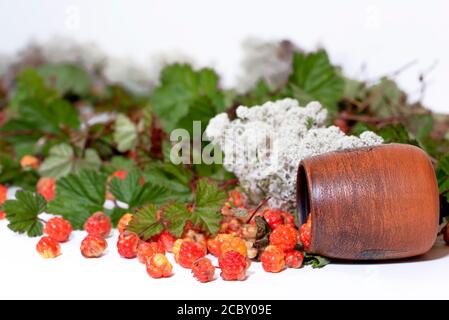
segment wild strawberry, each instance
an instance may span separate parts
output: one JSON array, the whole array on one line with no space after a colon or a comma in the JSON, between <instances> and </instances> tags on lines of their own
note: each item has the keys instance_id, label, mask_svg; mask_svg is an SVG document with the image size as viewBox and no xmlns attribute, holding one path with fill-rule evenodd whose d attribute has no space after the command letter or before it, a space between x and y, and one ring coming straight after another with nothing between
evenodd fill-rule
<instances>
[{"instance_id":1,"label":"wild strawberry","mask_svg":"<svg viewBox=\"0 0 449 320\"><path fill-rule=\"evenodd\" d=\"M7 194L8 190L6 186L0 184L0 208L4 202L5 202L7 198ZM5 217L5 213L4 212L0 210L0 220L4 218Z\"/></svg>"},{"instance_id":2,"label":"wild strawberry","mask_svg":"<svg viewBox=\"0 0 449 320\"><path fill-rule=\"evenodd\" d=\"M217 257L221 256L220 255L220 248L222 243L227 239L233 238L233 235L227 234L219 234L214 237L209 238L207 241L207 248L210 253Z\"/></svg>"},{"instance_id":3,"label":"wild strawberry","mask_svg":"<svg viewBox=\"0 0 449 320\"><path fill-rule=\"evenodd\" d=\"M91 216L87 219L84 225L84 230L89 234L94 235L98 235L104 238L108 237L110 233L112 226L110 217L106 215L102 212L96 212Z\"/></svg>"},{"instance_id":4,"label":"wild strawberry","mask_svg":"<svg viewBox=\"0 0 449 320\"><path fill-rule=\"evenodd\" d=\"M282 251L288 251L293 250L299 239L299 235L297 229L289 225L280 225L275 229L271 232L269 240L271 245L275 245L279 247Z\"/></svg>"},{"instance_id":5,"label":"wild strawberry","mask_svg":"<svg viewBox=\"0 0 449 320\"><path fill-rule=\"evenodd\" d=\"M272 245L268 245L265 249L261 256L260 261L261 259L263 269L267 272L277 273L285 269L286 263L285 265L284 253L281 249L276 246Z\"/></svg>"},{"instance_id":6,"label":"wild strawberry","mask_svg":"<svg viewBox=\"0 0 449 320\"><path fill-rule=\"evenodd\" d=\"M50 237L44 236L39 241L36 246L36 249L39 254L44 258L54 258L60 255L61 254L61 250L60 245L57 241Z\"/></svg>"},{"instance_id":7,"label":"wild strawberry","mask_svg":"<svg viewBox=\"0 0 449 320\"><path fill-rule=\"evenodd\" d=\"M234 237L223 240L220 247L220 255L222 255L229 251L236 251L238 252L245 257L247 257L247 248L246 244L244 240L238 237Z\"/></svg>"},{"instance_id":8,"label":"wild strawberry","mask_svg":"<svg viewBox=\"0 0 449 320\"><path fill-rule=\"evenodd\" d=\"M105 240L101 237L97 235L88 235L82 240L81 244L80 249L83 256L87 258L97 258L102 256L108 245L107 246L107 241Z\"/></svg>"},{"instance_id":9,"label":"wild strawberry","mask_svg":"<svg viewBox=\"0 0 449 320\"><path fill-rule=\"evenodd\" d=\"M300 240L303 245L305 251L307 251L310 249L311 241L311 229L312 227L311 214L310 214L307 220L307 222L300 227Z\"/></svg>"},{"instance_id":10,"label":"wild strawberry","mask_svg":"<svg viewBox=\"0 0 449 320\"><path fill-rule=\"evenodd\" d=\"M134 233L129 232L125 232L121 234L120 234L118 238L117 247L119 255L124 258L131 259L136 257L137 255L137 251L140 240L138 236Z\"/></svg>"},{"instance_id":11,"label":"wild strawberry","mask_svg":"<svg viewBox=\"0 0 449 320\"><path fill-rule=\"evenodd\" d=\"M201 258L193 263L192 270L192 272L195 278L199 281L203 283L211 281L214 279L215 269L215 268L212 263L208 258Z\"/></svg>"},{"instance_id":12,"label":"wild strawberry","mask_svg":"<svg viewBox=\"0 0 449 320\"><path fill-rule=\"evenodd\" d=\"M147 272L152 278L157 278L170 277L172 274L172 266L170 262L168 260L165 255L161 254L156 254L147 262L146 266Z\"/></svg>"},{"instance_id":13,"label":"wild strawberry","mask_svg":"<svg viewBox=\"0 0 449 320\"><path fill-rule=\"evenodd\" d=\"M60 217L55 217L53 218L52 218L45 224L44 233L55 240L62 243L68 241L69 238L72 231L72 227L69 221L66 220Z\"/></svg>"},{"instance_id":14,"label":"wild strawberry","mask_svg":"<svg viewBox=\"0 0 449 320\"><path fill-rule=\"evenodd\" d=\"M294 250L293 250L285 253L285 262L287 267L290 268L294 268L296 269L301 267L303 262L304 256L302 252Z\"/></svg>"},{"instance_id":15,"label":"wild strawberry","mask_svg":"<svg viewBox=\"0 0 449 320\"><path fill-rule=\"evenodd\" d=\"M124 232L127 227L132 219L133 215L130 213L125 213L120 219L118 223L117 228L120 234Z\"/></svg>"},{"instance_id":16,"label":"wild strawberry","mask_svg":"<svg viewBox=\"0 0 449 320\"><path fill-rule=\"evenodd\" d=\"M54 199L56 194L55 190L56 188L56 183L54 178L50 177L42 177L38 180L37 187L37 192L41 195L48 201L50 201Z\"/></svg>"},{"instance_id":17,"label":"wild strawberry","mask_svg":"<svg viewBox=\"0 0 449 320\"><path fill-rule=\"evenodd\" d=\"M249 259L245 257L236 251L229 251L224 254L220 256L218 262L221 269L221 276L224 280L231 281L242 280L246 279L246 271L249 267L250 263Z\"/></svg>"},{"instance_id":18,"label":"wild strawberry","mask_svg":"<svg viewBox=\"0 0 449 320\"><path fill-rule=\"evenodd\" d=\"M195 261L205 256L207 252L205 248L193 241L189 239L184 239L181 243L178 250L176 250L175 257L175 261L185 268L189 268L190 269Z\"/></svg>"},{"instance_id":19,"label":"wild strawberry","mask_svg":"<svg viewBox=\"0 0 449 320\"><path fill-rule=\"evenodd\" d=\"M30 155L26 155L21 158L20 162L22 169L33 169L37 170L39 168L40 164L40 163L39 159L34 156Z\"/></svg>"},{"instance_id":20,"label":"wild strawberry","mask_svg":"<svg viewBox=\"0 0 449 320\"><path fill-rule=\"evenodd\" d=\"M165 254L165 249L161 243L157 242L140 242L137 249L137 255L139 262L140 262L144 264L151 258L156 254Z\"/></svg>"},{"instance_id":21,"label":"wild strawberry","mask_svg":"<svg viewBox=\"0 0 449 320\"><path fill-rule=\"evenodd\" d=\"M164 230L159 236L157 241L162 244L166 251L168 252L172 252L173 246L176 240L177 239L166 230Z\"/></svg>"},{"instance_id":22,"label":"wild strawberry","mask_svg":"<svg viewBox=\"0 0 449 320\"><path fill-rule=\"evenodd\" d=\"M271 209L267 209L263 212L263 216L266 221L272 230L276 229L279 226L283 224L282 210L274 209L269 208Z\"/></svg>"}]
</instances>

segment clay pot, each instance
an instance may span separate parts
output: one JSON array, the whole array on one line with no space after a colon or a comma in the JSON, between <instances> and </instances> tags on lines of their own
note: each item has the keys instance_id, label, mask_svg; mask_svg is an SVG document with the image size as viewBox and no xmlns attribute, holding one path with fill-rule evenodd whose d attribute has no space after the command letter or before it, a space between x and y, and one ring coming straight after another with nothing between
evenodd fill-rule
<instances>
[{"instance_id":1,"label":"clay pot","mask_svg":"<svg viewBox=\"0 0 449 320\"><path fill-rule=\"evenodd\" d=\"M356 260L375 260L404 258L419 255L428 251L436 240L439 218L439 194L434 169L428 157L423 150L410 145L396 144L388 144L379 146L325 154L303 160L299 165L297 184L298 220L303 224L311 213L312 224L310 252L333 258Z\"/></svg>"}]
</instances>

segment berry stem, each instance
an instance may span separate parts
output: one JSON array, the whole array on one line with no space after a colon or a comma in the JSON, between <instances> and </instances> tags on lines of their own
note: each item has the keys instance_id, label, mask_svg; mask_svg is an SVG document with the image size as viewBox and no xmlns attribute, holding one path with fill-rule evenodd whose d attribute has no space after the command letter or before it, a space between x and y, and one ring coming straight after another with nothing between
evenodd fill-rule
<instances>
[{"instance_id":1,"label":"berry stem","mask_svg":"<svg viewBox=\"0 0 449 320\"><path fill-rule=\"evenodd\" d=\"M271 198L272 197L267 197L267 198L261 201L260 203L254 210L250 216L246 221L247 222L251 221L251 220L254 216L263 206L267 204L267 203Z\"/></svg>"}]
</instances>

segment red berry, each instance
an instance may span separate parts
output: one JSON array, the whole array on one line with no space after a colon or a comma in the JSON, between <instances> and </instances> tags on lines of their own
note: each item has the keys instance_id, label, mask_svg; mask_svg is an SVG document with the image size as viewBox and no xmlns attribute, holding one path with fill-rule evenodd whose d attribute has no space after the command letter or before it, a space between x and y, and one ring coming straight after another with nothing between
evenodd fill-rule
<instances>
[{"instance_id":1,"label":"red berry","mask_svg":"<svg viewBox=\"0 0 449 320\"><path fill-rule=\"evenodd\" d=\"M263 269L267 272L277 273L285 269L284 251L276 246L272 245L268 245L265 249L260 258L262 265Z\"/></svg>"},{"instance_id":2,"label":"red berry","mask_svg":"<svg viewBox=\"0 0 449 320\"><path fill-rule=\"evenodd\" d=\"M295 226L295 220L293 215L287 212L282 212L281 215L282 215L284 224L288 225Z\"/></svg>"},{"instance_id":3,"label":"red berry","mask_svg":"<svg viewBox=\"0 0 449 320\"><path fill-rule=\"evenodd\" d=\"M138 236L136 234L128 232L123 232L125 233L120 234L118 238L117 246L118 252L119 253L121 257L131 259L136 257L137 255L137 250L140 240Z\"/></svg>"},{"instance_id":4,"label":"red berry","mask_svg":"<svg viewBox=\"0 0 449 320\"><path fill-rule=\"evenodd\" d=\"M190 239L186 239L182 241L178 251L175 254L175 261L185 268L192 268L193 263L197 260L205 256L207 252L205 248Z\"/></svg>"},{"instance_id":5,"label":"red berry","mask_svg":"<svg viewBox=\"0 0 449 320\"><path fill-rule=\"evenodd\" d=\"M303 245L305 251L307 251L310 249L311 241L311 230L312 226L311 215L308 216L307 222L300 227L300 240Z\"/></svg>"},{"instance_id":6,"label":"red berry","mask_svg":"<svg viewBox=\"0 0 449 320\"><path fill-rule=\"evenodd\" d=\"M139 262L143 263L144 264L156 254L165 254L165 248L158 242L140 242L137 249L137 255Z\"/></svg>"},{"instance_id":7,"label":"red berry","mask_svg":"<svg viewBox=\"0 0 449 320\"><path fill-rule=\"evenodd\" d=\"M83 240L81 243L80 249L83 256L87 258L97 258L102 256L108 245L107 244L106 240L105 240L101 237L97 235L87 235Z\"/></svg>"},{"instance_id":8,"label":"red berry","mask_svg":"<svg viewBox=\"0 0 449 320\"><path fill-rule=\"evenodd\" d=\"M245 257L247 257L247 252L248 254L246 243L244 240L238 237L230 237L232 238L224 239L222 242L220 248L220 255L221 255L229 251L236 251L243 255Z\"/></svg>"},{"instance_id":9,"label":"red berry","mask_svg":"<svg viewBox=\"0 0 449 320\"><path fill-rule=\"evenodd\" d=\"M88 234L101 236L101 237L105 238L109 236L112 226L111 222L110 217L106 215L102 212L96 212L91 216L87 219L84 225L84 229Z\"/></svg>"},{"instance_id":10,"label":"red berry","mask_svg":"<svg viewBox=\"0 0 449 320\"><path fill-rule=\"evenodd\" d=\"M221 277L225 280L231 281L242 280L246 279L246 271L250 264L249 259L245 257L238 252L234 251L229 251L224 254L220 256L218 262L221 269Z\"/></svg>"},{"instance_id":11,"label":"red berry","mask_svg":"<svg viewBox=\"0 0 449 320\"><path fill-rule=\"evenodd\" d=\"M121 218L118 223L117 228L119 232L119 233L123 233L129 224L133 217L134 216L130 213L125 213Z\"/></svg>"},{"instance_id":12,"label":"red berry","mask_svg":"<svg viewBox=\"0 0 449 320\"><path fill-rule=\"evenodd\" d=\"M222 243L234 237L233 235L229 234L219 234L214 237L209 238L207 241L207 248L211 254L212 254L218 258L221 254L221 247Z\"/></svg>"},{"instance_id":13,"label":"red berry","mask_svg":"<svg viewBox=\"0 0 449 320\"><path fill-rule=\"evenodd\" d=\"M148 262L146 265L147 273L153 278L157 278L170 277L172 274L172 266L171 264L165 256L166 255L160 254L155 254Z\"/></svg>"},{"instance_id":14,"label":"red berry","mask_svg":"<svg viewBox=\"0 0 449 320\"><path fill-rule=\"evenodd\" d=\"M6 186L0 184L0 207L5 202L7 198L7 194L8 190ZM0 220L4 218L5 217L5 213L4 212L0 210Z\"/></svg>"},{"instance_id":15,"label":"red berry","mask_svg":"<svg viewBox=\"0 0 449 320\"><path fill-rule=\"evenodd\" d=\"M279 226L283 224L283 222L282 211L277 209L267 209L263 212L263 216L266 221L272 230L276 229Z\"/></svg>"},{"instance_id":16,"label":"red berry","mask_svg":"<svg viewBox=\"0 0 449 320\"><path fill-rule=\"evenodd\" d=\"M47 201L50 201L54 199L56 194L55 189L55 185L56 183L54 178L48 177L42 177L38 180L37 187L37 192L43 196Z\"/></svg>"},{"instance_id":17,"label":"red berry","mask_svg":"<svg viewBox=\"0 0 449 320\"><path fill-rule=\"evenodd\" d=\"M204 283L207 282L212 281L214 278L215 268L212 263L208 258L201 258L193 263L192 270L192 272L195 278L199 281Z\"/></svg>"},{"instance_id":18,"label":"red berry","mask_svg":"<svg viewBox=\"0 0 449 320\"><path fill-rule=\"evenodd\" d=\"M44 236L39 241L36 246L36 249L39 254L44 258L54 258L60 255L61 254L61 250L60 245L57 241L50 237Z\"/></svg>"},{"instance_id":19,"label":"red berry","mask_svg":"<svg viewBox=\"0 0 449 320\"><path fill-rule=\"evenodd\" d=\"M177 239L166 230L164 230L159 236L157 241L161 243L167 252L172 252L173 247L174 243L176 240Z\"/></svg>"},{"instance_id":20,"label":"red berry","mask_svg":"<svg viewBox=\"0 0 449 320\"><path fill-rule=\"evenodd\" d=\"M269 239L271 245L275 245L279 247L282 251L288 251L293 250L298 242L299 238L298 230L290 225L281 225L272 231Z\"/></svg>"},{"instance_id":21,"label":"red berry","mask_svg":"<svg viewBox=\"0 0 449 320\"><path fill-rule=\"evenodd\" d=\"M59 217L54 217L49 220L46 224L44 229L44 233L55 240L62 243L68 241L69 238L72 231L72 227L69 221Z\"/></svg>"},{"instance_id":22,"label":"red berry","mask_svg":"<svg viewBox=\"0 0 449 320\"><path fill-rule=\"evenodd\" d=\"M20 161L21 166L23 169L27 169L31 168L36 170L39 168L40 164L40 163L39 159L34 156L30 155L26 155L22 157Z\"/></svg>"},{"instance_id":23,"label":"red berry","mask_svg":"<svg viewBox=\"0 0 449 320\"><path fill-rule=\"evenodd\" d=\"M296 269L301 267L303 262L304 256L302 252L294 250L290 251L285 254L285 262L287 267L290 268L296 268Z\"/></svg>"}]
</instances>

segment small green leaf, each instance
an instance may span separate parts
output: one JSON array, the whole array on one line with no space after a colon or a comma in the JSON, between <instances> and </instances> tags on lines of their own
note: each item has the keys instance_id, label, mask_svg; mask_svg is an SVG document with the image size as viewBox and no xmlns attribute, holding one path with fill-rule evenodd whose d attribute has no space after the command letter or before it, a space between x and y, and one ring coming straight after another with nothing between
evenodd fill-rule
<instances>
[{"instance_id":1,"label":"small green leaf","mask_svg":"<svg viewBox=\"0 0 449 320\"><path fill-rule=\"evenodd\" d=\"M318 255L307 254L307 252L304 256L304 265L309 265L313 267L311 268L321 268L325 266L331 262L326 258Z\"/></svg>"},{"instance_id":2,"label":"small green leaf","mask_svg":"<svg viewBox=\"0 0 449 320\"><path fill-rule=\"evenodd\" d=\"M220 223L222 219L222 215L220 211L226 201L227 197L226 192L219 188L217 184L208 182L208 179L203 178L198 181L195 197L195 205L191 217L192 223L201 227L205 231L213 235L217 233L220 227Z\"/></svg>"},{"instance_id":3,"label":"small green leaf","mask_svg":"<svg viewBox=\"0 0 449 320\"><path fill-rule=\"evenodd\" d=\"M45 200L41 195L33 193L29 191L18 191L15 196L17 200L8 200L3 204L2 209L6 212L6 216L9 222L8 227L15 232L22 233L27 233L28 236L33 237L42 235L43 229L43 225L38 216L46 210L46 206L47 204Z\"/></svg>"},{"instance_id":4,"label":"small green leaf","mask_svg":"<svg viewBox=\"0 0 449 320\"><path fill-rule=\"evenodd\" d=\"M56 198L49 203L48 208L49 213L62 216L71 222L74 229L82 229L84 223L90 215L98 211L103 211L103 206L105 202L106 186L107 175L94 171L86 170L78 173L72 173L58 180L56 186Z\"/></svg>"},{"instance_id":5,"label":"small green leaf","mask_svg":"<svg viewBox=\"0 0 449 320\"><path fill-rule=\"evenodd\" d=\"M88 94L91 86L91 80L89 74L79 66L70 64L47 64L39 67L38 71L45 81L47 86L55 89L60 95L64 95L68 93L84 96Z\"/></svg>"},{"instance_id":6,"label":"small green leaf","mask_svg":"<svg viewBox=\"0 0 449 320\"><path fill-rule=\"evenodd\" d=\"M115 129L113 137L114 141L117 145L117 149L121 152L125 152L134 149L136 145L137 139L137 127L127 116L123 114L118 114L115 124Z\"/></svg>"},{"instance_id":7,"label":"small green leaf","mask_svg":"<svg viewBox=\"0 0 449 320\"><path fill-rule=\"evenodd\" d=\"M149 204L135 213L126 230L133 232L137 234L145 241L158 234L163 231L164 227L158 219L157 213L158 209L155 205Z\"/></svg>"},{"instance_id":8,"label":"small green leaf","mask_svg":"<svg viewBox=\"0 0 449 320\"><path fill-rule=\"evenodd\" d=\"M330 62L327 54L323 49L316 52L307 54L300 52L296 52L293 57L293 71L289 78L288 85L288 92L302 103L307 103L314 100L318 101L331 110L335 112L337 102L342 98L344 90L344 81L335 68Z\"/></svg>"},{"instance_id":9,"label":"small green leaf","mask_svg":"<svg viewBox=\"0 0 449 320\"><path fill-rule=\"evenodd\" d=\"M185 204L177 202L168 205L164 207L163 214L164 218L169 222L167 228L170 233L176 237L181 237L186 223L191 217L191 213L188 210Z\"/></svg>"}]
</instances>

